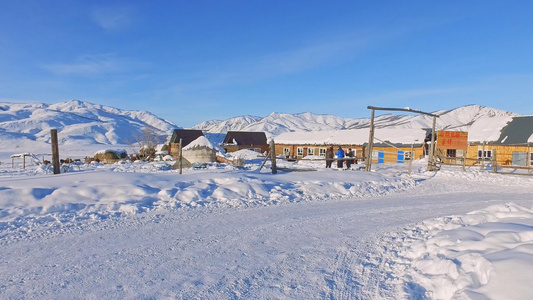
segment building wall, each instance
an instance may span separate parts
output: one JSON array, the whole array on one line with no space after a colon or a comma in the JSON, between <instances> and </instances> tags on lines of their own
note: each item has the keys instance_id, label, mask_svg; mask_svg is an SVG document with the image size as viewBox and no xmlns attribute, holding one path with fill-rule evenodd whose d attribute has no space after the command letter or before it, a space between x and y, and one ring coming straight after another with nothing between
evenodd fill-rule
<instances>
[{"instance_id":1,"label":"building wall","mask_svg":"<svg viewBox=\"0 0 533 300\"><path fill-rule=\"evenodd\" d=\"M373 151L378 152L380 151L383 152L383 158L385 163L396 163L398 160L398 152L403 150L404 154L411 151L411 147L399 147L395 148L387 146L373 146ZM422 146L413 148L414 159L421 159L424 155L424 149L423 144ZM374 164L378 159L374 156L372 160Z\"/></svg>"},{"instance_id":2,"label":"building wall","mask_svg":"<svg viewBox=\"0 0 533 300\"><path fill-rule=\"evenodd\" d=\"M169 155L173 156L176 161L179 157L179 143L170 143L168 147L168 151Z\"/></svg>"},{"instance_id":3,"label":"building wall","mask_svg":"<svg viewBox=\"0 0 533 300\"><path fill-rule=\"evenodd\" d=\"M309 155L320 156L322 152L325 157L325 151L331 146L333 146L335 153L338 149L339 145L316 145L296 144L276 144L275 147L276 155L282 155L288 158L295 159L301 159ZM350 148L356 151L356 156L359 158L363 157L363 146L357 145L341 145L344 151L346 151ZM302 149L299 153L298 148Z\"/></svg>"},{"instance_id":4,"label":"building wall","mask_svg":"<svg viewBox=\"0 0 533 300\"><path fill-rule=\"evenodd\" d=\"M197 162L202 163L216 162L216 151L212 149L204 147L198 147L200 148L196 148L185 150L183 152L183 159L187 160L188 162L192 164Z\"/></svg>"},{"instance_id":5,"label":"building wall","mask_svg":"<svg viewBox=\"0 0 533 300\"><path fill-rule=\"evenodd\" d=\"M480 164L479 155L479 151L490 152L490 159L486 159L485 162L490 162L495 153L496 159L496 163L499 165L513 165L513 153L525 153L527 160L523 162L525 166L526 165L531 165L531 154L533 150L533 145L528 146L527 144L519 145L496 145L486 144L485 146L478 144L469 145L467 152L467 165L473 165ZM494 154L494 150L496 151Z\"/></svg>"}]
</instances>

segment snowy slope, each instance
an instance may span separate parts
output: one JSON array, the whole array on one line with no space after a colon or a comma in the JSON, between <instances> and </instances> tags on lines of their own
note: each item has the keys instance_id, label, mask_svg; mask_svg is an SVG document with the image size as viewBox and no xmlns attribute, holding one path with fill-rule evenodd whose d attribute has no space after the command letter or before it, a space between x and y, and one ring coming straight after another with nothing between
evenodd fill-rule
<instances>
[{"instance_id":1,"label":"snowy slope","mask_svg":"<svg viewBox=\"0 0 533 300\"><path fill-rule=\"evenodd\" d=\"M255 131L264 131L270 136L276 136L285 132L298 131L317 131L347 129L369 128L370 118L357 119L343 118L331 115L323 115L308 113L295 114L277 113L273 113L268 116L263 118L246 116L233 118L222 121L212 121L201 123L192 128L199 129L212 133L224 133L230 130ZM475 105L468 105L448 111L438 111L433 113L439 116L436 125L437 129L442 129L467 130L470 125L475 121L481 118L487 118L509 116L518 116L516 114L492 108ZM376 117L374 123L377 128L403 128L407 129L412 128L423 129L432 127L433 117L425 115L417 115L385 114Z\"/></svg>"},{"instance_id":2,"label":"snowy slope","mask_svg":"<svg viewBox=\"0 0 533 300\"><path fill-rule=\"evenodd\" d=\"M74 100L50 105L39 103L32 104L12 103L0 102L0 136L4 145L15 143L31 142L32 141L50 143L50 129L57 129L60 144L74 143L79 144L126 144L133 143L136 137L142 132L143 128L151 128L156 135L168 136L177 126L171 122L160 118L148 112L123 110L107 106L94 104L82 101Z\"/></svg>"}]
</instances>

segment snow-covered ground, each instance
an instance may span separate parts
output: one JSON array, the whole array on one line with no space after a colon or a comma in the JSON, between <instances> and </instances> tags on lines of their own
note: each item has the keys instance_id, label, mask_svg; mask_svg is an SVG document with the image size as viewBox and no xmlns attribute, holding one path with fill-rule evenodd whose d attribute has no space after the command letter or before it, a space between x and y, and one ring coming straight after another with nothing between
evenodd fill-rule
<instances>
[{"instance_id":1,"label":"snow-covered ground","mask_svg":"<svg viewBox=\"0 0 533 300\"><path fill-rule=\"evenodd\" d=\"M0 299L36 298L43 299L458 299L530 299L533 291L528 279L533 278L533 177L495 174L474 169L446 169L435 173L425 172L425 161L415 161L412 175L408 176L406 166L374 166L377 171L363 172L354 165L354 170L324 169L322 161L307 161L297 165L282 161L277 164L283 171L271 175L269 161L260 169L265 158L242 153L236 156L247 160L243 168L222 164L211 164L205 169L186 169L181 175L171 167L171 162L125 162L109 165L93 163L65 166L67 172L55 176L47 167L28 164L23 171L18 158L13 169L8 156L0 159Z\"/></svg>"}]
</instances>

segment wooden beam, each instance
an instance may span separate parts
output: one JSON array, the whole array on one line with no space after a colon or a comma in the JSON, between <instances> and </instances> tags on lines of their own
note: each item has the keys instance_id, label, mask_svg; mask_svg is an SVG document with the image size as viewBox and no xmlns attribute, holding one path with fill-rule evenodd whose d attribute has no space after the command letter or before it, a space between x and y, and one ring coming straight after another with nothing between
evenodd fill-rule
<instances>
[{"instance_id":1,"label":"wooden beam","mask_svg":"<svg viewBox=\"0 0 533 300\"><path fill-rule=\"evenodd\" d=\"M417 113L428 115L434 117L438 117L438 115L436 115L429 113L423 112L421 111L408 108L385 108L370 106L366 107L369 109L375 110L379 110L396 111L401 111Z\"/></svg>"}]
</instances>

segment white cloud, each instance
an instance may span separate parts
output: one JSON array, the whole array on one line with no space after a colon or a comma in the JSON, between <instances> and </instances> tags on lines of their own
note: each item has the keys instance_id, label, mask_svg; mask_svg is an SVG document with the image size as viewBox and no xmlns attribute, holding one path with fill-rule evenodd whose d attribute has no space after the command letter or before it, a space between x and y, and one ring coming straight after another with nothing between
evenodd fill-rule
<instances>
[{"instance_id":1,"label":"white cloud","mask_svg":"<svg viewBox=\"0 0 533 300\"><path fill-rule=\"evenodd\" d=\"M239 57L239 60L224 66L215 66L219 71L211 71L199 72L195 74L188 74L187 79L178 84L180 90L197 89L201 89L253 82L262 80L268 78L298 73L325 65L339 63L351 59L374 45L378 38L367 33L359 33L326 38L327 39L316 40L309 44L295 49L245 58Z\"/></svg>"},{"instance_id":2,"label":"white cloud","mask_svg":"<svg viewBox=\"0 0 533 300\"><path fill-rule=\"evenodd\" d=\"M59 63L44 65L43 67L53 73L60 75L93 75L124 72L140 66L144 63L131 61L121 58L119 58L112 54L93 54L89 55L83 55L77 58L75 62L69 63Z\"/></svg>"},{"instance_id":3,"label":"white cloud","mask_svg":"<svg viewBox=\"0 0 533 300\"><path fill-rule=\"evenodd\" d=\"M128 27L133 24L133 18L135 14L135 10L130 6L101 6L93 9L91 13L91 17L94 22L99 26L106 30L120 30Z\"/></svg>"}]
</instances>

